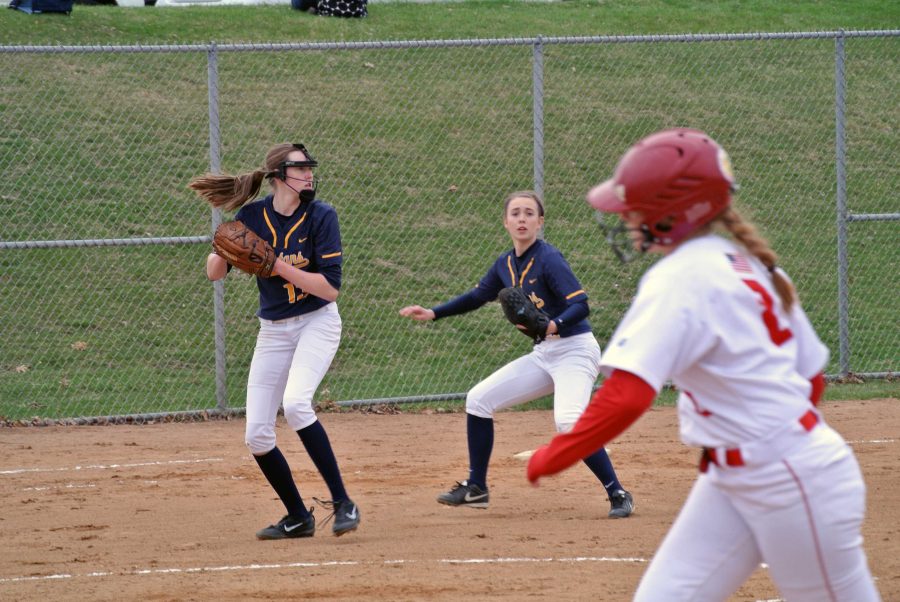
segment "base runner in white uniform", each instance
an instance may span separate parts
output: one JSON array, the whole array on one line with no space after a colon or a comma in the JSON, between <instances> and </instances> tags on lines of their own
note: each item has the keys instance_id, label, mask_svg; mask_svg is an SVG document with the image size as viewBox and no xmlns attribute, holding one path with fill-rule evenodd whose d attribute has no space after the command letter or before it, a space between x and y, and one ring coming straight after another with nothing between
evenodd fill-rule
<instances>
[{"instance_id":1,"label":"base runner in white uniform","mask_svg":"<svg viewBox=\"0 0 900 602\"><path fill-rule=\"evenodd\" d=\"M616 232L606 229L621 258L629 248L664 255L643 275L637 295L603 354L601 370L608 377L575 427L537 450L528 465L529 481L557 473L620 434L649 407L660 388L670 379L680 390L677 406L683 442L701 448L700 474L681 511L640 582L635 601L715 601L728 599L762 562L786 601L880 601L868 567L861 536L866 491L861 472L850 446L823 420L816 406L824 388L823 368L829 355L797 301L792 284L776 264L775 254L752 226L730 206L733 178L727 155L712 139L698 130L680 129L656 133L638 142L621 159L613 178L589 191L588 201L596 210L622 218ZM714 226L726 231L728 237L713 233Z\"/></svg>"}]
</instances>

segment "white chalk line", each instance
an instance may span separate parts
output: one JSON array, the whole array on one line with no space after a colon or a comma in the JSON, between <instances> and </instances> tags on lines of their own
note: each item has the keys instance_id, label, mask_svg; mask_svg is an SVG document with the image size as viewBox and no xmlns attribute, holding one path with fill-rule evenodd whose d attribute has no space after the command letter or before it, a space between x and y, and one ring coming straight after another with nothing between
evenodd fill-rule
<instances>
[{"instance_id":1,"label":"white chalk line","mask_svg":"<svg viewBox=\"0 0 900 602\"><path fill-rule=\"evenodd\" d=\"M63 489L72 489L95 488L96 484L93 483L83 484L82 485L69 483L69 484L58 486L39 486L22 488L21 491L36 491L34 492Z\"/></svg>"},{"instance_id":2,"label":"white chalk line","mask_svg":"<svg viewBox=\"0 0 900 602\"><path fill-rule=\"evenodd\" d=\"M78 465L71 467L43 468L19 468L0 470L0 475L12 475L30 473L39 473L96 470L104 470L124 468L134 468L152 466L179 465L185 464L219 462L224 461L224 458L205 458L193 460L174 460L131 463L98 464L86 465ZM897 439L874 439L870 440L850 440L847 444L881 444L896 443Z\"/></svg>"},{"instance_id":3,"label":"white chalk line","mask_svg":"<svg viewBox=\"0 0 900 602\"><path fill-rule=\"evenodd\" d=\"M56 490L77 489L92 489L98 486L94 483L79 484L69 483L64 485L40 486L23 487L20 491L27 492L40 492ZM231 475L229 476L222 476L208 477L193 479L192 482L227 480L235 481L246 480L246 477ZM161 481L155 480L143 480L138 483L146 485L159 485ZM125 483L118 481L119 486L132 484L134 482Z\"/></svg>"},{"instance_id":4,"label":"white chalk line","mask_svg":"<svg viewBox=\"0 0 900 602\"><path fill-rule=\"evenodd\" d=\"M584 557L546 558L531 558L527 557L509 558L474 558L423 560L350 561L302 562L263 564L233 565L205 567L142 569L121 572L97 571L80 574L65 573L61 574L13 577L0 577L0 584L5 583L119 576L139 576L177 574L190 574L208 572L243 571L300 568L318 568L340 566L387 565L408 564L425 564L434 563L442 565L493 564L539 563L572 563L595 562L630 563L646 563L647 559L627 557L623 558L582 556Z\"/></svg>"},{"instance_id":5,"label":"white chalk line","mask_svg":"<svg viewBox=\"0 0 900 602\"><path fill-rule=\"evenodd\" d=\"M19 468L4 470L0 470L0 475L11 475L27 473L60 472L94 470L104 470L124 468L189 464L215 462L221 462L225 458L203 458L205 459L187 460L178 460L156 461L133 463L98 464L69 467L47 468Z\"/></svg>"}]
</instances>

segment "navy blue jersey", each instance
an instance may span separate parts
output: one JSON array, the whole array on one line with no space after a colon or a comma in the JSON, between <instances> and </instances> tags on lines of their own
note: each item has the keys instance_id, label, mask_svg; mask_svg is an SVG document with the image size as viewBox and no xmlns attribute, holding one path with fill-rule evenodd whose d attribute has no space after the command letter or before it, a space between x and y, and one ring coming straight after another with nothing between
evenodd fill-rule
<instances>
[{"instance_id":1,"label":"navy blue jersey","mask_svg":"<svg viewBox=\"0 0 900 602\"><path fill-rule=\"evenodd\" d=\"M517 257L513 248L499 257L474 289L447 303L434 308L436 319L471 310L497 298L499 291L505 287L516 286L521 288L537 307L549 315L552 320L556 321L560 336L566 337L591 331L587 318L587 295L560 251L545 241L538 239L525 252L521 257Z\"/></svg>"},{"instance_id":2,"label":"navy blue jersey","mask_svg":"<svg viewBox=\"0 0 900 602\"><path fill-rule=\"evenodd\" d=\"M342 263L342 247L336 210L322 201L301 204L292 216L282 216L274 210L273 196L270 195L243 206L234 218L241 221L262 238L271 244L279 258L299 269L314 273L322 273L332 286L339 289ZM265 319L278 320L311 312L323 307L330 302L303 291L279 276L267 278L256 278L259 291L259 308L257 315Z\"/></svg>"}]
</instances>

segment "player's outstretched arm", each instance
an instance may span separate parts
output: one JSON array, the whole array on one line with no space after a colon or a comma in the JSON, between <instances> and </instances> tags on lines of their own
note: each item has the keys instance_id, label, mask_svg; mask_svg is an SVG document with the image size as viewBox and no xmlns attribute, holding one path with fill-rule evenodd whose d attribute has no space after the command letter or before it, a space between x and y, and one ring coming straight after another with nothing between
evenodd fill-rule
<instances>
[{"instance_id":1,"label":"player's outstretched arm","mask_svg":"<svg viewBox=\"0 0 900 602\"><path fill-rule=\"evenodd\" d=\"M410 306L403 307L399 312L401 316L410 318L411 319L419 321L429 321L435 319L435 314L433 310L425 308L419 305L414 305Z\"/></svg>"}]
</instances>

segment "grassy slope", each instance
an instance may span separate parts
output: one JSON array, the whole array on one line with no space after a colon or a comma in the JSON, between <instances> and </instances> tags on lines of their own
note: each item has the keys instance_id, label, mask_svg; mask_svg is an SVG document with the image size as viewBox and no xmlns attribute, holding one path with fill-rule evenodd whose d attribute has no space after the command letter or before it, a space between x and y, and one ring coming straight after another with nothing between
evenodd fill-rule
<instances>
[{"instance_id":1,"label":"grassy slope","mask_svg":"<svg viewBox=\"0 0 900 602\"><path fill-rule=\"evenodd\" d=\"M101 6L77 6L69 18L52 15L32 17L17 11L0 11L0 44L98 44L228 42L299 41L349 41L399 39L447 39L544 35L561 36L616 34L785 31L849 29L888 29L900 27L900 3L881 0L830 1L734 0L703 2L684 0L629 0L607 1L572 0L557 2L505 2L501 0L486 0L443 4L396 3L372 5L369 18L362 20L327 19L293 11L285 6L245 7L122 8Z\"/></svg>"},{"instance_id":2,"label":"grassy slope","mask_svg":"<svg viewBox=\"0 0 900 602\"><path fill-rule=\"evenodd\" d=\"M844 383L830 383L826 388L823 401L827 403L849 400L857 400L889 398L900 399L900 382L894 379L864 382ZM403 412L437 411L442 412L461 412L466 408L463 400L448 401L423 403L412 403L401 406ZM552 399L548 397L533 402L514 407L512 411L523 411L535 409L552 409ZM677 395L671 390L664 390L657 398L654 403L660 406L671 406L675 404Z\"/></svg>"},{"instance_id":3,"label":"grassy slope","mask_svg":"<svg viewBox=\"0 0 900 602\"><path fill-rule=\"evenodd\" d=\"M554 3L470 2L441 5L401 4L373 4L370 19L351 21L313 17L284 7L208 7L175 9L95 7L78 6L71 17L30 16L14 11L0 11L0 44L105 44L150 43L231 42L475 38L519 36L762 31L801 31L839 29L888 29L900 27L900 4L877 1L845 2L661 2L591 2L574 0ZM80 383L63 386L84 388L76 397L98 402L131 394L133 381L126 371L117 378ZM833 387L828 394L838 398L900 396L895 382ZM166 376L179 363L161 344L152 398L166 399ZM67 345L57 351L58 357L44 360L63 368L62 377L43 380L41 398L54 399L72 351ZM97 333L97 341L140 336L140 319L133 324L107 324L109 334ZM195 356L184 358L185 365L202 360L209 351L191 343L203 337L203 323L181 347ZM244 321L241 328L229 331L229 349L246 348L245 340L252 335L252 323ZM367 378L369 367L353 360L341 367L349 381L357 377L353 370L366 372L357 378ZM346 357L356 358L354 349L364 341L347 339L335 367ZM62 320L59 327L70 329L73 338L90 326L90 319L81 324ZM440 345L443 338L435 332L421 336L421 343ZM117 359L98 357L92 372L113 365ZM230 385L239 400L242 385L240 377L232 374ZM478 327L461 320L455 325L442 326L445 331ZM420 287L446 285L437 273L431 282L418 283ZM209 375L202 376L201 397L210 390ZM187 299L194 282L185 280L181 299ZM364 300L358 296L347 301L347 313ZM32 413L53 412L37 401ZM126 308L135 304L124 295L120 298ZM171 341L178 334L173 332L159 338ZM556 222L549 226L559 232L565 227ZM202 401L181 400L196 408ZM359 249L356 260L369 259ZM12 273L25 267L13 262ZM155 348L150 340L146 350L151 354ZM244 311L231 305L228 313ZM503 353L516 352L514 343ZM78 295L77 282L69 294ZM573 260L579 261L578 253L572 252ZM160 253L163 262L170 253ZM177 177L180 182L190 174Z\"/></svg>"}]
</instances>

